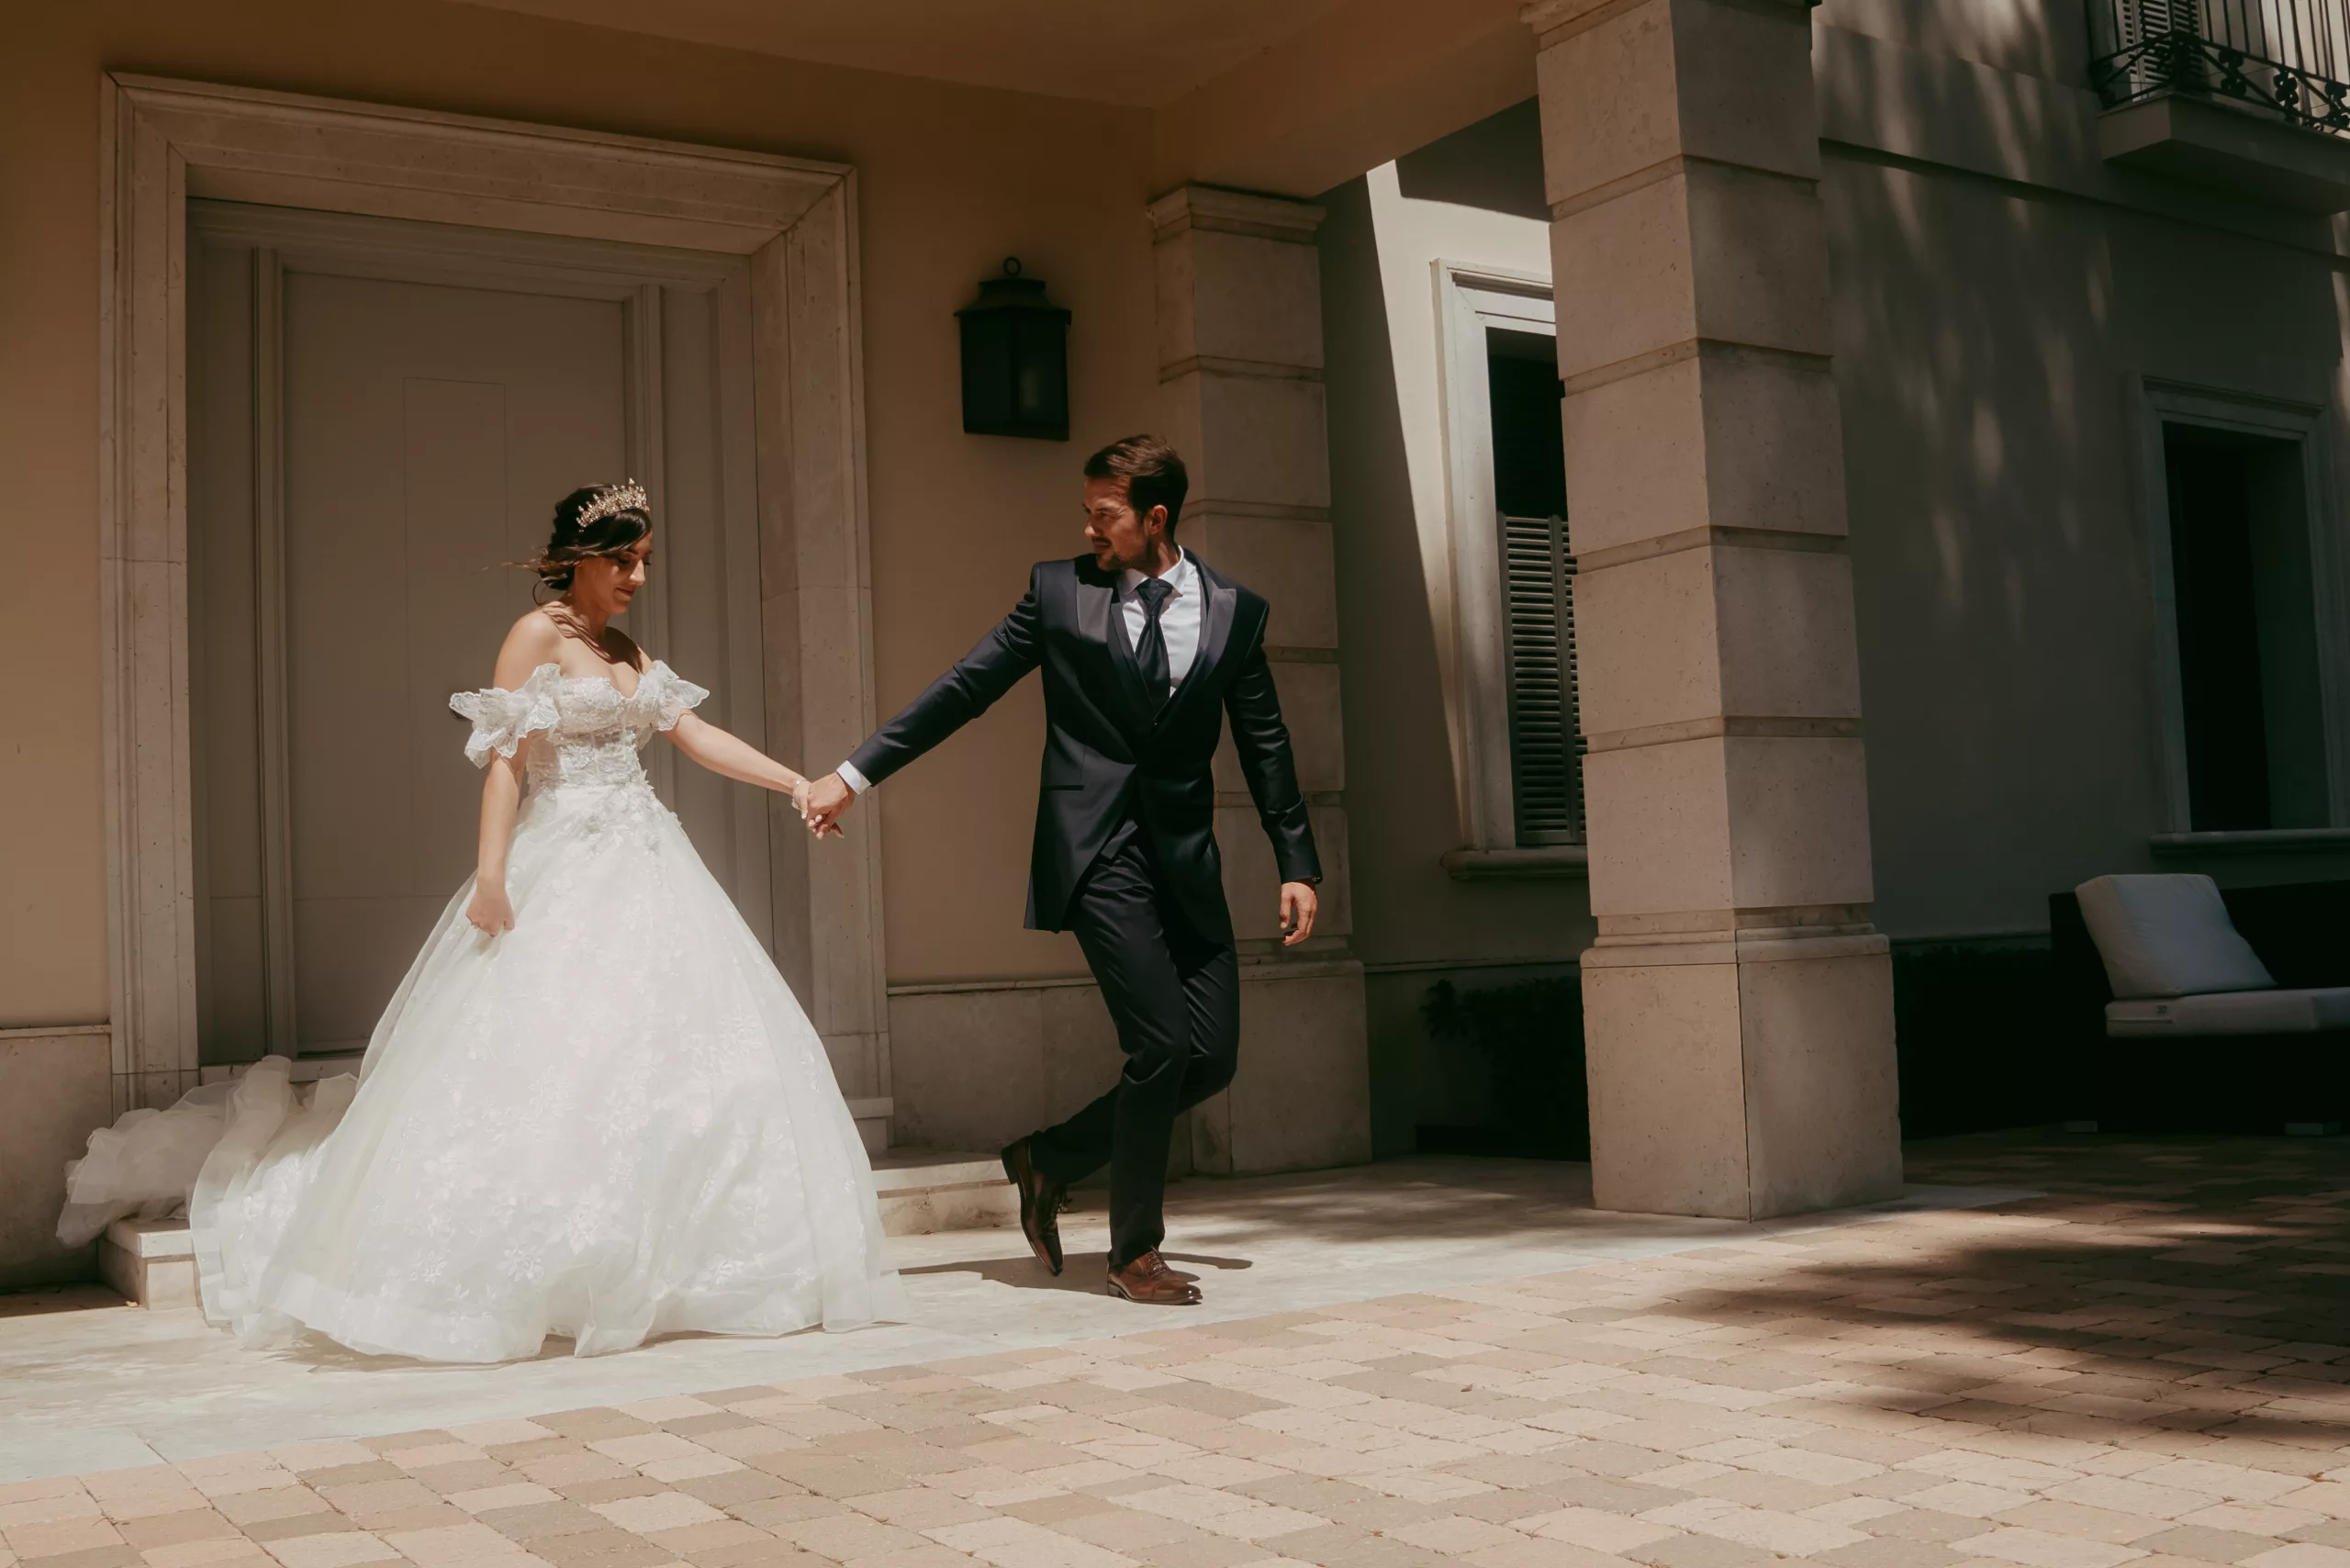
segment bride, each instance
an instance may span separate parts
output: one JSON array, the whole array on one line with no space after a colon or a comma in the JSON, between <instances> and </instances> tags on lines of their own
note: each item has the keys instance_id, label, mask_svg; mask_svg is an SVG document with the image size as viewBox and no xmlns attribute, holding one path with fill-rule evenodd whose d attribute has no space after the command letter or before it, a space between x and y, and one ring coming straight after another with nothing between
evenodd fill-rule
<instances>
[{"instance_id":1,"label":"bride","mask_svg":"<svg viewBox=\"0 0 2350 1568\"><path fill-rule=\"evenodd\" d=\"M901 1287L888 1260L868 1163L814 1028L644 774L637 754L657 730L703 767L805 801L807 780L690 711L707 696L610 625L646 582L652 527L644 492L632 483L578 489L557 505L551 543L532 566L558 597L520 619L498 653L493 687L450 699L473 726L465 755L485 769L476 873L445 910L375 1029L357 1080L328 1080L305 1104L275 1057L247 1072L189 1202L206 1314L262 1344L313 1331L357 1350L448 1361L493 1361L534 1356L548 1335L571 1338L576 1354L605 1353L677 1331L767 1335L904 1316Z\"/></svg>"}]
</instances>

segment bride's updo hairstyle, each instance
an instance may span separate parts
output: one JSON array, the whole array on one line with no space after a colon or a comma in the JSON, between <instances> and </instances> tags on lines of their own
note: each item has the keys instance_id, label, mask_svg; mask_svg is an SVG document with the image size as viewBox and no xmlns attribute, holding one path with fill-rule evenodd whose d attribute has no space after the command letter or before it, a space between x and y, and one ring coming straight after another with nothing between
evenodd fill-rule
<instances>
[{"instance_id":1,"label":"bride's updo hairstyle","mask_svg":"<svg viewBox=\"0 0 2350 1568\"><path fill-rule=\"evenodd\" d=\"M520 564L534 571L546 588L559 595L572 586L575 569L579 561L597 556L619 557L647 536L653 527L645 491L632 479L621 483L584 487L568 494L555 505L550 540L539 556Z\"/></svg>"}]
</instances>

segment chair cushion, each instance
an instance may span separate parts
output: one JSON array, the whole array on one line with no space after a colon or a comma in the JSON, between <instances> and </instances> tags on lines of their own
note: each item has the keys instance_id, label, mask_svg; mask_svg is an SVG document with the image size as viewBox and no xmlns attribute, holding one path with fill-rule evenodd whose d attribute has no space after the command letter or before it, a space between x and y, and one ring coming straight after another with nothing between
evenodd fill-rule
<instances>
[{"instance_id":1,"label":"chair cushion","mask_svg":"<svg viewBox=\"0 0 2350 1568\"><path fill-rule=\"evenodd\" d=\"M2117 1000L2106 1007L2108 1036L2116 1038L2133 1038L2303 1034L2350 1028L2350 987L2320 989L2239 991L2161 999Z\"/></svg>"},{"instance_id":2,"label":"chair cushion","mask_svg":"<svg viewBox=\"0 0 2350 1568\"><path fill-rule=\"evenodd\" d=\"M2209 876L2190 874L2103 876L2080 884L2076 890L2084 921L2100 955L2114 995L2123 1000L2272 989L2277 982L2232 924L2216 885Z\"/></svg>"}]
</instances>

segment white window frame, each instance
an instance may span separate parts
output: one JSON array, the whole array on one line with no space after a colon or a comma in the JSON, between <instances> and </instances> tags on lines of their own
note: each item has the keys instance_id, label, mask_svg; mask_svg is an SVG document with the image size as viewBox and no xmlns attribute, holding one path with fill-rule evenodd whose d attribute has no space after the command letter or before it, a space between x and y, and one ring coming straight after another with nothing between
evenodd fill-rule
<instances>
[{"instance_id":1,"label":"white window frame","mask_svg":"<svg viewBox=\"0 0 2350 1568\"><path fill-rule=\"evenodd\" d=\"M1552 284L1547 275L1440 259L1434 262L1454 642L1452 710L1458 717L1464 844L1472 852L1510 852L1580 861L1581 845L1518 846L1516 836L1506 648L1506 599L1503 578L1486 340L1489 328L1556 337Z\"/></svg>"},{"instance_id":2,"label":"white window frame","mask_svg":"<svg viewBox=\"0 0 2350 1568\"><path fill-rule=\"evenodd\" d=\"M2344 557L2330 477L2326 410L2322 407L2146 378L2138 385L2147 559L2154 602L2155 689L2158 705L2164 830L2155 836L2156 849L2214 848L2342 835L2350 826L2350 725L2344 725L2344 702L2350 695L2350 621L2342 577ZM2196 833L2192 826L2165 430L2177 423L2297 442L2300 452L2324 734L2330 821L2324 828Z\"/></svg>"}]
</instances>

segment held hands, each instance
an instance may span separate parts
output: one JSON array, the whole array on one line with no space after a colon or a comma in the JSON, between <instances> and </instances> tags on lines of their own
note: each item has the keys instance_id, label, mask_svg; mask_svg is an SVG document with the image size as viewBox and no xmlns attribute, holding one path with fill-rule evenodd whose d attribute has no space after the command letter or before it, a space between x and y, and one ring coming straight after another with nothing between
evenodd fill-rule
<instances>
[{"instance_id":1,"label":"held hands","mask_svg":"<svg viewBox=\"0 0 2350 1568\"><path fill-rule=\"evenodd\" d=\"M1315 886L1307 882L1284 882L1280 889L1280 923L1285 946L1293 946L1304 941L1311 935L1318 910L1318 895Z\"/></svg>"},{"instance_id":2,"label":"held hands","mask_svg":"<svg viewBox=\"0 0 2350 1568\"><path fill-rule=\"evenodd\" d=\"M504 887L502 876L494 880L479 880L465 913L466 921L486 935L495 936L514 927L514 919L510 902Z\"/></svg>"},{"instance_id":3,"label":"held hands","mask_svg":"<svg viewBox=\"0 0 2350 1568\"><path fill-rule=\"evenodd\" d=\"M807 825L815 836L840 835L839 819L856 803L856 796L835 771L814 780L805 780L794 790L794 800Z\"/></svg>"}]
</instances>

